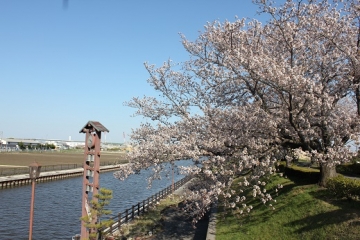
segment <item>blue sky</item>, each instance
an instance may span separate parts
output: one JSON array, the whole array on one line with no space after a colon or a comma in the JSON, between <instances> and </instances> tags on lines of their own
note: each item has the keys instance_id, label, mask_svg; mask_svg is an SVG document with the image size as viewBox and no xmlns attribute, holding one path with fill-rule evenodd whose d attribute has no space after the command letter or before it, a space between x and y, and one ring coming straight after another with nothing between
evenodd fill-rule
<instances>
[{"instance_id":1,"label":"blue sky","mask_svg":"<svg viewBox=\"0 0 360 240\"><path fill-rule=\"evenodd\" d=\"M178 62L188 60L188 55L181 43L179 33L183 33L190 40L194 41L207 22L229 20L234 22L235 16L262 19L256 14L257 8L250 0L155 0L151 1L129 0L68 0L68 7L64 9L62 0L1 0L0 5L0 97L1 101L0 124L0 137L62 139L83 140L84 136L78 132L88 120L98 120L111 131L106 136L106 142L123 142L123 132L128 136L133 128L137 128L144 119L140 117L131 117L135 110L122 104L135 96L157 95L147 83L148 74L142 63L147 62L159 66L168 59Z\"/></svg>"}]
</instances>

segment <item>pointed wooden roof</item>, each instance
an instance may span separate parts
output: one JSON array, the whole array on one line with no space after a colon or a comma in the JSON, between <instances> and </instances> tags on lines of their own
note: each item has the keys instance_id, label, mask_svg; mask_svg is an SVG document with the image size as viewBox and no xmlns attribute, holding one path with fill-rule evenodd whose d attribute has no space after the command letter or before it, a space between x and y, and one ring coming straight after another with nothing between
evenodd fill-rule
<instances>
[{"instance_id":1,"label":"pointed wooden roof","mask_svg":"<svg viewBox=\"0 0 360 240\"><path fill-rule=\"evenodd\" d=\"M97 121L88 121L85 125L79 132L79 133L83 133L87 132L84 130L87 129L93 128L97 131L102 132L109 132L109 130L99 122Z\"/></svg>"}]
</instances>

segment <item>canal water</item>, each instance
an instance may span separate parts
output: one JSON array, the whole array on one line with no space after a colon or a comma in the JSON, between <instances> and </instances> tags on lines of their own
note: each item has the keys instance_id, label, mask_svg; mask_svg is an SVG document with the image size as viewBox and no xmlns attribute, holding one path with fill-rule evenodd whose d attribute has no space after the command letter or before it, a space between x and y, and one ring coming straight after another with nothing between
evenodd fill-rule
<instances>
[{"instance_id":1,"label":"canal water","mask_svg":"<svg viewBox=\"0 0 360 240\"><path fill-rule=\"evenodd\" d=\"M33 240L40 240L59 239L70 240L72 236L80 233L80 227L82 187L82 177L75 177L66 179L40 183L36 184L33 230ZM135 204L147 198L163 189L171 184L172 180L171 173L168 178L164 175L162 179L154 181L151 188L149 190L146 178L151 174L151 170L142 170L140 174L131 175L123 181L113 178L113 172L100 173L100 187L107 188L113 190L113 198L108 207L114 215L125 210ZM31 185L22 186L0 190L0 240L28 239L31 193ZM175 163L179 166L185 166L191 164L192 160L182 160ZM176 181L184 177L183 175L175 174L174 179Z\"/></svg>"}]
</instances>

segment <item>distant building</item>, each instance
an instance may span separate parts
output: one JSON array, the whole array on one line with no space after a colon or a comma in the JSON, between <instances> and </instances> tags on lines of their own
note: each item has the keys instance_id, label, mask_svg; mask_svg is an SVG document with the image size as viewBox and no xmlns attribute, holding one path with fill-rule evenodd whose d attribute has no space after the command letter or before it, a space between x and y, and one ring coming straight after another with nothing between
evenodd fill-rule
<instances>
[{"instance_id":1,"label":"distant building","mask_svg":"<svg viewBox=\"0 0 360 240\"><path fill-rule=\"evenodd\" d=\"M24 139L12 138L8 138L4 139L1 139L1 148L14 149L19 149L19 144L21 143L25 146L29 146L32 148L37 146L42 143L41 142L37 140Z\"/></svg>"},{"instance_id":2,"label":"distant building","mask_svg":"<svg viewBox=\"0 0 360 240\"><path fill-rule=\"evenodd\" d=\"M83 141L74 141L68 140L70 141L64 141L63 143L67 145L68 146L70 147L68 148L76 148L83 147L85 146L85 142Z\"/></svg>"},{"instance_id":3,"label":"distant building","mask_svg":"<svg viewBox=\"0 0 360 240\"><path fill-rule=\"evenodd\" d=\"M0 139L0 151L3 150L10 150L8 151L20 150L19 144L32 149L38 148L38 151L42 149L39 149L40 144L42 148L44 145L53 145L55 146L55 150L61 150L79 148L84 148L85 146L85 141L74 141L70 140L71 138L69 137L69 140L47 139L30 139L12 138L8 138ZM101 143L101 149L104 150L115 148L120 149L124 148L123 144L119 143ZM127 151L132 150L127 146L125 147Z\"/></svg>"}]
</instances>

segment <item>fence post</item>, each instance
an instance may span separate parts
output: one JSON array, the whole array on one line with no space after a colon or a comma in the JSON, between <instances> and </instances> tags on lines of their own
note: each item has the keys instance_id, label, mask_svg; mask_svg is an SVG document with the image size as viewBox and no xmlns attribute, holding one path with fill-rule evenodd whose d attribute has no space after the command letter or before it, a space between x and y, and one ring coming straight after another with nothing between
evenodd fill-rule
<instances>
[{"instance_id":1,"label":"fence post","mask_svg":"<svg viewBox=\"0 0 360 240\"><path fill-rule=\"evenodd\" d=\"M134 213L135 209L134 211L135 207L133 204L132 209L132 221L134 218Z\"/></svg>"},{"instance_id":2,"label":"fence post","mask_svg":"<svg viewBox=\"0 0 360 240\"><path fill-rule=\"evenodd\" d=\"M138 204L138 214L136 215L140 216L140 201Z\"/></svg>"},{"instance_id":3,"label":"fence post","mask_svg":"<svg viewBox=\"0 0 360 240\"><path fill-rule=\"evenodd\" d=\"M118 230L120 230L121 224L121 211L118 215Z\"/></svg>"},{"instance_id":4,"label":"fence post","mask_svg":"<svg viewBox=\"0 0 360 240\"><path fill-rule=\"evenodd\" d=\"M143 200L143 210L142 208L143 211L143 215L145 212L146 200Z\"/></svg>"},{"instance_id":5,"label":"fence post","mask_svg":"<svg viewBox=\"0 0 360 240\"><path fill-rule=\"evenodd\" d=\"M113 232L113 224L111 224L110 227L110 234L114 233Z\"/></svg>"},{"instance_id":6,"label":"fence post","mask_svg":"<svg viewBox=\"0 0 360 240\"><path fill-rule=\"evenodd\" d=\"M126 209L126 213L125 220L126 224L128 221L128 210L130 209Z\"/></svg>"}]
</instances>

